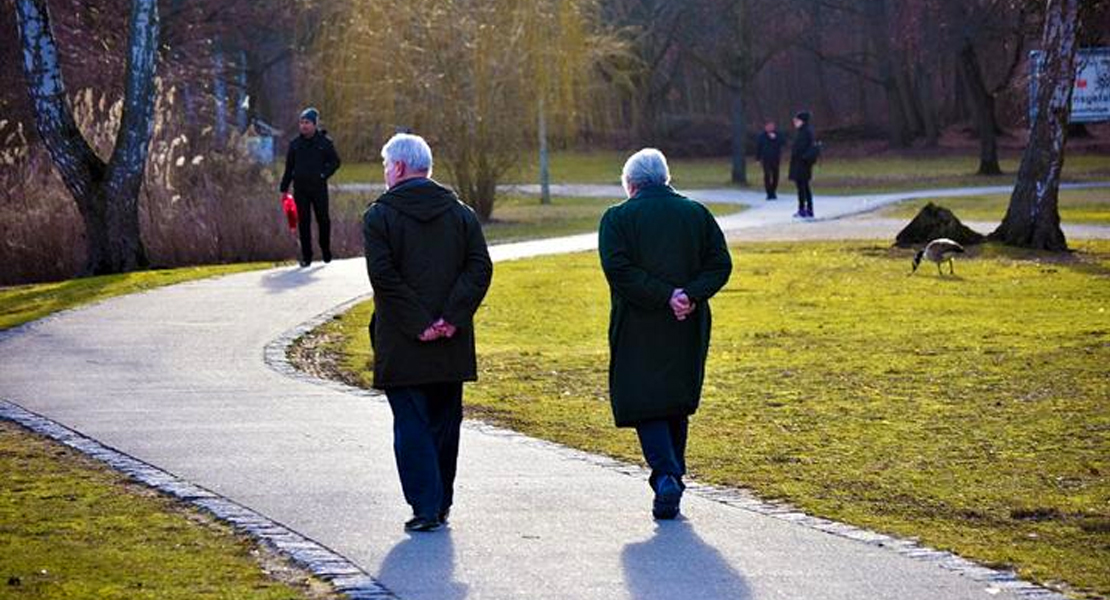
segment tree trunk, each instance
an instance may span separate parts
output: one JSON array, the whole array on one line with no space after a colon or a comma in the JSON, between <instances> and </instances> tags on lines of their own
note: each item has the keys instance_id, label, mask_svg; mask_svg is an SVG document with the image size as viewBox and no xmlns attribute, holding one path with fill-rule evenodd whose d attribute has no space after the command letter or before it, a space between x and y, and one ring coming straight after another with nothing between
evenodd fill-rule
<instances>
[{"instance_id":1,"label":"tree trunk","mask_svg":"<svg viewBox=\"0 0 1110 600\"><path fill-rule=\"evenodd\" d=\"M910 128L897 81L892 55L889 31L888 14L886 0L867 0L865 7L865 17L869 34L867 38L872 47L872 54L876 57L878 76L885 93L888 121L888 140L891 147L908 147L911 141Z\"/></svg>"},{"instance_id":2,"label":"tree trunk","mask_svg":"<svg viewBox=\"0 0 1110 600\"><path fill-rule=\"evenodd\" d=\"M15 4L23 54L23 68L35 115L36 126L66 186L75 200L86 227L87 259L85 273L90 274L114 273L146 267L148 263L140 232L138 202L153 123L155 61L157 56L159 22L156 0L132 0L124 104L113 153L107 164L96 156L76 125L68 102L58 59L59 54L50 24L46 0L17 0Z\"/></svg>"},{"instance_id":3,"label":"tree trunk","mask_svg":"<svg viewBox=\"0 0 1110 600\"><path fill-rule=\"evenodd\" d=\"M547 133L545 109L542 93L539 99L538 114L539 169L540 197L541 205L551 205L550 186L549 154L547 140Z\"/></svg>"},{"instance_id":4,"label":"tree trunk","mask_svg":"<svg viewBox=\"0 0 1110 600\"><path fill-rule=\"evenodd\" d=\"M995 112L995 100L992 94L987 90L971 39L965 39L959 55L959 61L962 78L973 105L977 132L980 142L980 162L977 175L998 175L1002 173L999 163L997 147L997 132L998 128Z\"/></svg>"},{"instance_id":5,"label":"tree trunk","mask_svg":"<svg viewBox=\"0 0 1110 600\"><path fill-rule=\"evenodd\" d=\"M915 76L915 87L917 92L916 97L921 112L926 146L932 148L939 145L940 129L938 109L933 84L933 79L920 62L916 65Z\"/></svg>"},{"instance_id":6,"label":"tree trunk","mask_svg":"<svg viewBox=\"0 0 1110 600\"><path fill-rule=\"evenodd\" d=\"M1066 239L1061 229L1058 208L1058 195L1076 67L1078 12L1080 0L1049 0L1046 9L1041 47L1043 63L1037 74L1036 114L1031 124L1030 139L1023 156L1016 184L1003 222L989 237L1010 245L1057 251L1067 250Z\"/></svg>"},{"instance_id":7,"label":"tree trunk","mask_svg":"<svg viewBox=\"0 0 1110 600\"><path fill-rule=\"evenodd\" d=\"M747 185L745 144L746 140L746 126L743 93L742 87L738 85L731 91L731 126L732 132L731 155L731 180L733 184Z\"/></svg>"}]
</instances>

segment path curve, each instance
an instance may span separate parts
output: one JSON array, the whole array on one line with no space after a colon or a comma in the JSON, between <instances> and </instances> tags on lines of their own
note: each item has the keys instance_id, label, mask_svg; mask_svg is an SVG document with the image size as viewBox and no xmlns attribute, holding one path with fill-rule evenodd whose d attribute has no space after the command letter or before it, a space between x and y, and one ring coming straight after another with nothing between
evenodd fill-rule
<instances>
[{"instance_id":1,"label":"path curve","mask_svg":"<svg viewBox=\"0 0 1110 600\"><path fill-rule=\"evenodd\" d=\"M648 518L650 499L643 470L472 422L464 427L454 524L443 534L409 537L399 527L407 516L391 454L391 418L388 405L376 396L272 369L264 355L280 364L282 343L309 318L369 292L362 260L351 259L305 269L281 268L184 283L61 313L0 334L0 397L87 435L105 445L236 502L340 553L404 599L616 599L689 598L897 600L911 599L1050 598L1060 596L952 556L758 502L737 491L701 487L683 506L689 520L657 525ZM596 248L596 234L491 247L495 261ZM720 219L729 232L794 226L785 200ZM855 214L874 204L861 200L818 205L826 217Z\"/></svg>"}]
</instances>

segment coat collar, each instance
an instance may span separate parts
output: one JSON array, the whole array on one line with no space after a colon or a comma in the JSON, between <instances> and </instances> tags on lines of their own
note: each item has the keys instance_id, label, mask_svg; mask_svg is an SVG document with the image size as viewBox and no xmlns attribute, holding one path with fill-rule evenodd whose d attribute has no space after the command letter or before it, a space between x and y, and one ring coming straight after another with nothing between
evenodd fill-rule
<instances>
[{"instance_id":1,"label":"coat collar","mask_svg":"<svg viewBox=\"0 0 1110 600\"><path fill-rule=\"evenodd\" d=\"M671 195L677 195L677 193L671 185L667 184L653 184L641 188L628 200L636 200L644 198Z\"/></svg>"}]
</instances>

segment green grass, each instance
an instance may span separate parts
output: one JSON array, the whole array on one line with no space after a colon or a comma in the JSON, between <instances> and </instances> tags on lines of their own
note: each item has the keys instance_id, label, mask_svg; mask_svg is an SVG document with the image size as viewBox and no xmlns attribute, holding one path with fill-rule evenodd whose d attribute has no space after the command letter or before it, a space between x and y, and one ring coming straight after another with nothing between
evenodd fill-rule
<instances>
[{"instance_id":1,"label":"green grass","mask_svg":"<svg viewBox=\"0 0 1110 600\"><path fill-rule=\"evenodd\" d=\"M73 308L113 297L186 281L271 267L274 263L241 263L243 264L220 265L144 271L121 274L81 278L52 283L24 285L0 288L0 330L7 329L48 315L63 310Z\"/></svg>"},{"instance_id":2,"label":"green grass","mask_svg":"<svg viewBox=\"0 0 1110 600\"><path fill-rule=\"evenodd\" d=\"M596 231L602 213L610 206L621 201L621 198L600 198L554 197L550 205L541 205L537 196L503 195L497 202L491 222L484 225L483 230L488 242L495 243L562 236ZM350 219L359 219L367 203L366 194L340 193L334 195L332 215L341 214ZM722 216L744 210L746 206L734 204L706 204L715 215Z\"/></svg>"},{"instance_id":3,"label":"green grass","mask_svg":"<svg viewBox=\"0 0 1110 600\"><path fill-rule=\"evenodd\" d=\"M831 156L823 158L815 169L814 186L819 193L855 193L893 191L937 187L1012 185L1020 158L1016 155L1004 156L1000 163L1006 175L986 177L974 175L979 163L976 155L959 153L945 155L923 154L888 154L855 158ZM553 152L551 162L552 181L558 183L619 184L620 169L630 152L609 151L589 152ZM727 157L716 158L672 159L670 163L674 184L681 188L726 187L730 185L730 163ZM1066 158L1063 178L1068 181L1110 180L1110 155L1088 154L1073 154ZM338 182L382 182L381 166L376 163L353 163L344 165L334 180ZM533 182L538 180L536 161L528 161L516 172L506 176L504 181ZM754 187L761 187L761 170L757 162L748 160L749 183ZM783 157L782 184L785 189L793 186L786 178L789 157Z\"/></svg>"},{"instance_id":4,"label":"green grass","mask_svg":"<svg viewBox=\"0 0 1110 600\"><path fill-rule=\"evenodd\" d=\"M234 598L267 600L331 597L322 583L300 579L293 583L274 580L262 568L252 543L204 515L180 507L67 448L30 434L10 423L0 424L0 598L44 600L75 598L185 600ZM292 573L287 566L278 564L271 558L267 568Z\"/></svg>"},{"instance_id":5,"label":"green grass","mask_svg":"<svg viewBox=\"0 0 1110 600\"><path fill-rule=\"evenodd\" d=\"M1110 241L1081 242L1077 256L1050 257L985 247L957 263L957 277L938 278L930 268L908 278L911 253L864 242L751 244L736 248L734 279L713 301L714 331L702 408L692 422L688 463L699 480L753 489L764 498L783 498L815 514L904 536L993 565L1015 567L1025 578L1110 595L1110 315ZM492 289L478 316L480 383L468 388L468 414L583 449L641 462L633 433L612 427L606 387L608 295L595 255L590 253L498 263ZM369 353L365 332L371 307L365 303L326 327L347 378L367 383Z\"/></svg>"},{"instance_id":6,"label":"green grass","mask_svg":"<svg viewBox=\"0 0 1110 600\"><path fill-rule=\"evenodd\" d=\"M1000 222L1005 215L1009 201L1009 195L989 195L968 197L915 200L898 203L882 210L875 216L904 219L912 219L925 204L931 201L939 205L950 209L962 220ZM1091 189L1089 190L1064 190L1060 192L1059 201L1060 216L1062 223L1104 225L1110 225L1110 189Z\"/></svg>"}]
</instances>

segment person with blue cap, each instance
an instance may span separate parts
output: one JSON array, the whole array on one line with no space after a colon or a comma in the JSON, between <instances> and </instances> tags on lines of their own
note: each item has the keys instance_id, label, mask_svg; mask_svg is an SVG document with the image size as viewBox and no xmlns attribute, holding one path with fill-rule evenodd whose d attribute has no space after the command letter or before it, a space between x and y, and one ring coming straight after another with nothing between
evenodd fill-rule
<instances>
[{"instance_id":1,"label":"person with blue cap","mask_svg":"<svg viewBox=\"0 0 1110 600\"><path fill-rule=\"evenodd\" d=\"M290 142L287 154L285 168L280 187L281 193L287 194L291 183L297 210L301 254L300 265L305 268L311 264L313 257L311 225L313 212L317 220L318 240L324 263L331 262L329 203L327 181L340 167L340 159L326 130L318 129L319 111L310 106L300 113L299 124L299 136Z\"/></svg>"}]
</instances>

